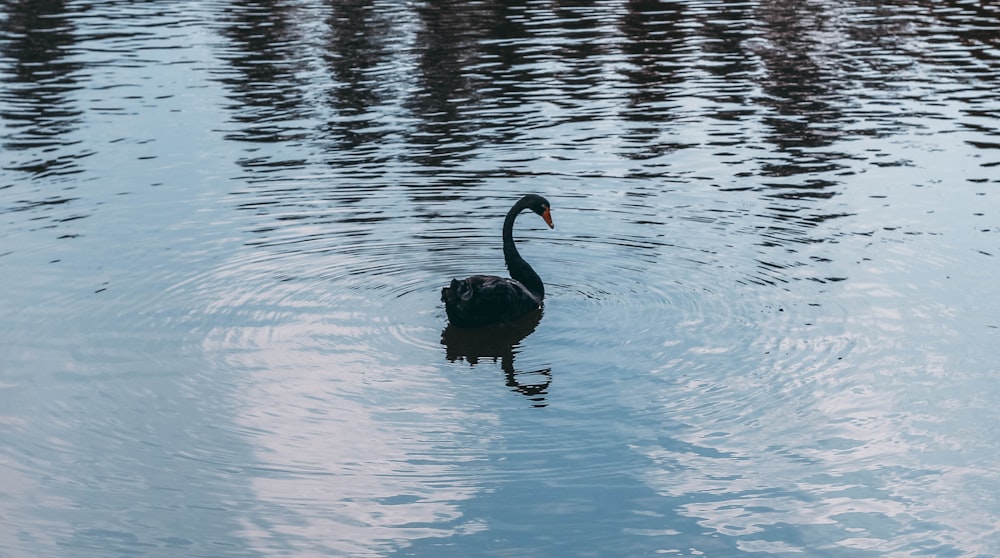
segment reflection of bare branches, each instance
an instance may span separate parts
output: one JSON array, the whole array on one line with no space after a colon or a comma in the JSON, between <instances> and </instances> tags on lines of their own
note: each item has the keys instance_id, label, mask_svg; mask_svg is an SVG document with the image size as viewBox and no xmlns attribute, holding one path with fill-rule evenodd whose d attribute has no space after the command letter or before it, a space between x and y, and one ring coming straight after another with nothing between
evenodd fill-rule
<instances>
[{"instance_id":1,"label":"reflection of bare branches","mask_svg":"<svg viewBox=\"0 0 1000 558\"><path fill-rule=\"evenodd\" d=\"M449 361L465 360L474 366L483 358L492 358L495 363L499 358L507 386L529 398L537 408L545 406L545 395L551 382L551 367L532 371L516 371L513 363L517 344L534 331L542 317L542 309L538 309L513 322L504 324L479 328L460 328L449 324L442 333L441 343L446 346L446 356Z\"/></svg>"}]
</instances>

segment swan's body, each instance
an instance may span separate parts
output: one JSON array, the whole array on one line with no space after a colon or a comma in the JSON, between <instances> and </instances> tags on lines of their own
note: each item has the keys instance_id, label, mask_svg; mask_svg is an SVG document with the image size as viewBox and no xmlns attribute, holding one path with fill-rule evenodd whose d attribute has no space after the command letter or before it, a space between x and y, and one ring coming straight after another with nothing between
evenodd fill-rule
<instances>
[{"instance_id":1,"label":"swan's body","mask_svg":"<svg viewBox=\"0 0 1000 558\"><path fill-rule=\"evenodd\" d=\"M541 216L549 226L553 228L548 201L541 196L530 194L521 198L508 212L503 227L503 250L505 263L512 278L482 275L474 275L462 280L453 279L448 287L442 289L441 298L445 305L447 315L452 324L461 327L475 327L510 322L540 307L544 298L544 285L537 274L518 252L513 240L512 232L515 219L522 210L529 209Z\"/></svg>"}]
</instances>

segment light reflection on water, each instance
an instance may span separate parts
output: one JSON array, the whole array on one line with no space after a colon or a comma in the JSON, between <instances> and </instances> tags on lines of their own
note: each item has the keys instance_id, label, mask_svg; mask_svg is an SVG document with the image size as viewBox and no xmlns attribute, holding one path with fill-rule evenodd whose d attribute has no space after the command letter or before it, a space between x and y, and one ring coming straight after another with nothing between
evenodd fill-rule
<instances>
[{"instance_id":1,"label":"light reflection on water","mask_svg":"<svg viewBox=\"0 0 1000 558\"><path fill-rule=\"evenodd\" d=\"M5 318L0 346L0 494L0 555L79 555L637 555L654 554L988 555L1000 552L995 370L997 243L994 202L999 156L996 10L984 4L672 3L337 2L332 6L271 1L128 6L82 2L14 2L0 10L0 271ZM555 231L525 218L517 223L518 245L548 285L544 314L507 338L473 339L448 331L437 292L451 276L503 272L498 231L507 206L528 190L552 200Z\"/></svg>"}]
</instances>

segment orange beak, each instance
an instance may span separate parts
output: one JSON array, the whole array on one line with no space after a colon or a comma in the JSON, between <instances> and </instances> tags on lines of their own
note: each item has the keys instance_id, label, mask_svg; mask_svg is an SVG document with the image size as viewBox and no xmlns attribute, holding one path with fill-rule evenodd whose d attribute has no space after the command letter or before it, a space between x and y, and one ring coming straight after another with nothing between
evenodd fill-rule
<instances>
[{"instance_id":1,"label":"orange beak","mask_svg":"<svg viewBox=\"0 0 1000 558\"><path fill-rule=\"evenodd\" d=\"M541 216L542 216L543 219L547 224L550 228L554 228L554 226L551 215L550 211L547 207Z\"/></svg>"}]
</instances>

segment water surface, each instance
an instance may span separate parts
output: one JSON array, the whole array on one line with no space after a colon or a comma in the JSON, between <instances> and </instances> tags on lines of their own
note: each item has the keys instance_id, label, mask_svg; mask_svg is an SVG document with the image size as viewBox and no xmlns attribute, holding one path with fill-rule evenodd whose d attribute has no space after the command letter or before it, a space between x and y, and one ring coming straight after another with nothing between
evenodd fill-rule
<instances>
[{"instance_id":1,"label":"water surface","mask_svg":"<svg viewBox=\"0 0 1000 558\"><path fill-rule=\"evenodd\" d=\"M997 373L1000 146L1000 11L979 2L461 2L303 1L122 3L70 1L8 2L0 10L0 512L0 554L15 556L645 556L649 555L982 556L1000 554L1000 457ZM547 285L544 314L506 339L470 340L450 335L438 291L454 276L504 272L499 237L504 212L523 192L541 193L553 203L554 231L529 213L519 219L514 236Z\"/></svg>"}]
</instances>

